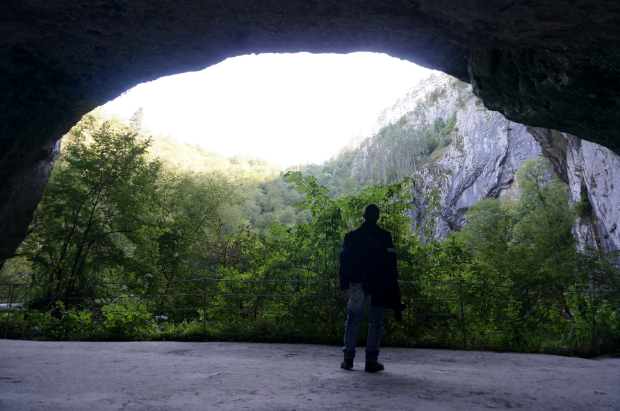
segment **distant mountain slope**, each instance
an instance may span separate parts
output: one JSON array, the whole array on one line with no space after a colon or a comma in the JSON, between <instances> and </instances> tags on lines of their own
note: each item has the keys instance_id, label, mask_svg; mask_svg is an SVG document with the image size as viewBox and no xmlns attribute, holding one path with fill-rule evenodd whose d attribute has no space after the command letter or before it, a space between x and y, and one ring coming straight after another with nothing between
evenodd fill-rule
<instances>
[{"instance_id":1,"label":"distant mountain slope","mask_svg":"<svg viewBox=\"0 0 620 411\"><path fill-rule=\"evenodd\" d=\"M236 183L235 195L237 206L226 210L227 216L226 223L230 226L236 226L242 224L248 224L255 228L263 228L273 221L289 224L300 222L308 222L310 217L308 212L297 209L294 204L302 199L302 195L297 191L296 186L285 181L280 177L281 169L269 163L265 160L244 155L239 155L232 157L227 157L211 152L200 147L182 143L169 137L153 136L149 157L158 158L169 165L197 173L214 174L219 177Z\"/></svg>"},{"instance_id":2,"label":"distant mountain slope","mask_svg":"<svg viewBox=\"0 0 620 411\"><path fill-rule=\"evenodd\" d=\"M451 79L449 86L461 95L460 105L473 97L466 84L446 76L438 76L434 75L409 91L403 99L399 99L389 110L382 111L377 123L376 132L371 136L343 148L338 155L320 165L306 165L298 167L303 171L315 176L321 184L329 188L333 196L337 196L357 193L366 186L374 184L388 184L410 176L422 167L441 150L452 142L455 133L456 107L449 109L440 103L446 91L438 86L447 79ZM440 112L429 115L426 108L436 105L441 108Z\"/></svg>"},{"instance_id":3,"label":"distant mountain slope","mask_svg":"<svg viewBox=\"0 0 620 411\"><path fill-rule=\"evenodd\" d=\"M409 92L387 111L382 112L378 122L381 126L377 133L354 146L343 149L340 154L321 166L308 166L305 170L314 175L336 195L353 194L367 185L377 183L385 184L401 180L405 177L413 177L416 209L411 216L416 225L423 223L426 211L421 196L433 190L439 190L442 208L436 229L437 235L443 237L451 231L460 230L465 221L465 213L468 207L487 197L497 197L512 190L516 170L525 160L541 155L540 146L523 125L508 121L501 114L487 110L472 92L470 86L444 74L430 76Z\"/></svg>"}]
</instances>

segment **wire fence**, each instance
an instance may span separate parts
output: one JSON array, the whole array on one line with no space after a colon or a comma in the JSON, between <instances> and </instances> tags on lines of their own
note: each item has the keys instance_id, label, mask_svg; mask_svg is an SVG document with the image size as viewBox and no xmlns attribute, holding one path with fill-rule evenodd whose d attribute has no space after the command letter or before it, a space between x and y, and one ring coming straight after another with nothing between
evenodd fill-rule
<instances>
[{"instance_id":1,"label":"wire fence","mask_svg":"<svg viewBox=\"0 0 620 411\"><path fill-rule=\"evenodd\" d=\"M77 287L73 284L58 285L0 284L0 336L7 338L86 340L166 339L324 342L338 343L342 340L348 301L339 293L337 281L328 280L252 280L204 278L191 280L135 283L100 283ZM562 353L588 356L620 350L620 314L598 297L594 289L575 290L523 289L462 282L413 282L401 281L403 300L408 306L399 323L387 309L384 319L383 345ZM364 344L368 323L364 320L359 330L360 344Z\"/></svg>"}]
</instances>

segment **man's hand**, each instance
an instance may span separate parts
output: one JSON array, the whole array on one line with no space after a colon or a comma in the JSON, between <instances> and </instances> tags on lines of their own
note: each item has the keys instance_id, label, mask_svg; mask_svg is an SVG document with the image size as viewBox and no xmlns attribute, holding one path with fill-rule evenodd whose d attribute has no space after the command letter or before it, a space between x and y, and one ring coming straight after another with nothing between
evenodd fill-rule
<instances>
[{"instance_id":1,"label":"man's hand","mask_svg":"<svg viewBox=\"0 0 620 411\"><path fill-rule=\"evenodd\" d=\"M349 289L342 289L340 290L341 294L345 297L348 297L349 295Z\"/></svg>"}]
</instances>

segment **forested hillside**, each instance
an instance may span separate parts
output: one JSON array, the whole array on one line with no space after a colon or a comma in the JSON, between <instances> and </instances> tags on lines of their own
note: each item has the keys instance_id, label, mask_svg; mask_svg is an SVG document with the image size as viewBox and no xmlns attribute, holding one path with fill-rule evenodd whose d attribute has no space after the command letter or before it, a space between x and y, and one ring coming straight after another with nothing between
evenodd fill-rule
<instances>
[{"instance_id":1,"label":"forested hillside","mask_svg":"<svg viewBox=\"0 0 620 411\"><path fill-rule=\"evenodd\" d=\"M239 225L249 225L255 229L262 229L274 221L289 224L300 222L309 222L310 217L308 213L294 207L294 204L302 199L295 186L286 182L280 177L282 170L264 160L246 155L227 157L209 151L199 146L184 144L173 138L155 135L149 130L143 129L136 119L140 117L139 110L131 121L130 128L138 132L141 138L151 138L151 144L146 157L152 160L157 159L170 168L213 176L228 182L234 187L232 201L233 207L225 207L223 220L227 230L235 229Z\"/></svg>"},{"instance_id":2,"label":"forested hillside","mask_svg":"<svg viewBox=\"0 0 620 411\"><path fill-rule=\"evenodd\" d=\"M64 339L243 339L276 341L293 336L298 341L341 338L346 302L338 291L338 255L345 233L360 224L364 205L375 202L381 210L380 224L393 233L403 295L410 308L402 324L386 319L386 332L393 344L530 351L582 350L589 353L620 349L620 275L615 254L580 246L571 233L586 203L569 205L566 184L559 180L526 129L482 108L469 89L459 82L443 75L424 82L405 101L415 107L390 122L387 118L376 134L346 149L325 164L300 166L283 174L263 160L240 156L228 158L151 133L142 127L139 110L130 121L115 119L98 110L84 117L63 140L61 152L25 242L0 272L0 332L9 337Z\"/></svg>"},{"instance_id":3,"label":"forested hillside","mask_svg":"<svg viewBox=\"0 0 620 411\"><path fill-rule=\"evenodd\" d=\"M323 164L301 166L297 169L316 177L319 183L329 188L331 195L337 197L361 192L363 188L378 184L390 184L411 176L426 165L429 160L438 156L442 149L451 144L458 130L456 126L457 111L469 101L475 98L468 85L453 78L435 75L425 80L415 88L409 91L405 97L392 107L388 117L384 110L377 122L379 130L371 136L344 148L335 156ZM447 94L447 90L451 90L458 95L458 105L445 108L441 105L442 99ZM429 109L434 107L438 113L429 113ZM446 78L450 79L446 87ZM395 114L401 117L394 118Z\"/></svg>"}]
</instances>

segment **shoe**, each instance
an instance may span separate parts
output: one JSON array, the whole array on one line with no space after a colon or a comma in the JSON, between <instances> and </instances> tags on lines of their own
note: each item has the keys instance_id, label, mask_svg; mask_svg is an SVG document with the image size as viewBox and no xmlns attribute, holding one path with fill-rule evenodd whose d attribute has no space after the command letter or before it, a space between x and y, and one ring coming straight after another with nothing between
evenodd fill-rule
<instances>
[{"instance_id":1,"label":"shoe","mask_svg":"<svg viewBox=\"0 0 620 411\"><path fill-rule=\"evenodd\" d=\"M344 359L340 366L340 367L344 369L349 370L353 368L353 359Z\"/></svg>"},{"instance_id":2,"label":"shoe","mask_svg":"<svg viewBox=\"0 0 620 411\"><path fill-rule=\"evenodd\" d=\"M378 362L370 362L368 360L365 364L365 371L370 372L375 372L384 370L384 365Z\"/></svg>"}]
</instances>

